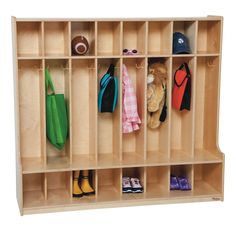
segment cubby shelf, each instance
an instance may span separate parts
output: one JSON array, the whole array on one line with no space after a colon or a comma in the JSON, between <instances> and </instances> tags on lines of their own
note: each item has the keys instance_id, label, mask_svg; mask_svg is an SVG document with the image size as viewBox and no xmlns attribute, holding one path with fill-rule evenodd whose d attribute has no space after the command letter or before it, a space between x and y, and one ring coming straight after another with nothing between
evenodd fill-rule
<instances>
[{"instance_id":1,"label":"cubby shelf","mask_svg":"<svg viewBox=\"0 0 236 236\"><path fill-rule=\"evenodd\" d=\"M17 198L21 214L61 211L68 210L167 203L223 200L224 170L224 154L220 151L218 141L220 79L222 27L223 21L222 17L185 18L123 19L22 19L12 17L14 55L16 124ZM45 80L44 71L46 67L50 72L56 92L65 94L70 130L65 147L59 151L50 144L46 137L45 100ZM149 61L156 57L165 64L168 70L167 87L167 120L157 129L147 128L146 83ZM122 134L122 64L127 67L137 98L138 111L141 121L140 129L134 133ZM182 62L188 62L192 74L191 111L176 111L171 106L173 78L175 72ZM118 102L114 113L99 113L97 105L100 80L112 62L115 66L115 74L119 82ZM73 171L90 170L90 182L96 194L78 199L73 198ZM189 39L191 54L173 54L172 36L175 31L184 33ZM122 177L139 177L144 192L127 194L122 192ZM78 35L86 36L89 44L89 51L83 56L73 55L71 48L71 40ZM187 177L191 185L191 191L170 191L170 174ZM137 49L137 55L123 55L123 49Z\"/></svg>"}]
</instances>

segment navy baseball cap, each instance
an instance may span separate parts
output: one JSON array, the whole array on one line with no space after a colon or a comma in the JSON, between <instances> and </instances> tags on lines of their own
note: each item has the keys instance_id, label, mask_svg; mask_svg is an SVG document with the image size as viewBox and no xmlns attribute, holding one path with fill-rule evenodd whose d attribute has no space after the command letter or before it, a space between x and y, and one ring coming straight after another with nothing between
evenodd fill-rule
<instances>
[{"instance_id":1,"label":"navy baseball cap","mask_svg":"<svg viewBox=\"0 0 236 236\"><path fill-rule=\"evenodd\" d=\"M189 41L187 37L183 34L179 32L175 32L173 35L173 54L190 54L191 52L189 44Z\"/></svg>"}]
</instances>

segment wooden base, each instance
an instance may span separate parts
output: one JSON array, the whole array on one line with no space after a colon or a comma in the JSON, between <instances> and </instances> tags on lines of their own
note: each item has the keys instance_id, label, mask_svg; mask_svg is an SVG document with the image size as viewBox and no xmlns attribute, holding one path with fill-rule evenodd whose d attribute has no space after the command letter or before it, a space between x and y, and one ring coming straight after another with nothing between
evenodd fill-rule
<instances>
[{"instance_id":1,"label":"wooden base","mask_svg":"<svg viewBox=\"0 0 236 236\"><path fill-rule=\"evenodd\" d=\"M224 174L224 155L220 150L218 143L221 48L223 18L210 16L202 18L107 19L20 19L12 18L14 61L15 100L16 122L17 199L21 213L25 214L106 207L111 207L171 203L223 200ZM48 141L46 135L45 104L45 82L44 73L45 68L49 69L57 93L64 93L68 112L70 130L68 140L64 148L58 152ZM152 58L159 58L168 69L167 88L167 120L157 129L148 129L147 124L146 104L148 63ZM138 131L127 134L122 133L122 64L127 67L137 98L138 112L142 123ZM173 75L182 62L188 62L192 76L191 110L178 112L171 107ZM119 82L119 93L117 107L113 114L98 113L97 102L100 80L112 62L115 66L115 74ZM79 199L73 199L73 171L90 170L89 180L95 191L94 196L84 196ZM173 32L183 32L189 39L191 54L172 54ZM139 177L144 190L142 194L122 194L122 177ZM192 187L192 191L170 191L170 174L187 176ZM71 48L71 40L78 35L86 36L89 44L89 52L83 56L73 55ZM123 55L123 49L137 49L138 55Z\"/></svg>"}]
</instances>

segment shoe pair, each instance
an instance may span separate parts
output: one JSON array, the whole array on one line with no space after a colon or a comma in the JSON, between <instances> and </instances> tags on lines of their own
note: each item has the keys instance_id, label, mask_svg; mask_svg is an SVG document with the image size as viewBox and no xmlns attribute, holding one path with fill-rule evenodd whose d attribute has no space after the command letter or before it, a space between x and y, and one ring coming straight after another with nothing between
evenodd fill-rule
<instances>
[{"instance_id":1,"label":"shoe pair","mask_svg":"<svg viewBox=\"0 0 236 236\"><path fill-rule=\"evenodd\" d=\"M143 192L143 188L140 183L140 180L137 178L123 177L122 180L122 189L123 193L141 193Z\"/></svg>"},{"instance_id":2,"label":"shoe pair","mask_svg":"<svg viewBox=\"0 0 236 236\"><path fill-rule=\"evenodd\" d=\"M73 197L75 198L79 198L85 195L90 195L95 194L95 192L93 188L91 186L89 182L89 178L88 171L82 171L81 177L79 174L78 177L74 177L73 182Z\"/></svg>"},{"instance_id":3,"label":"shoe pair","mask_svg":"<svg viewBox=\"0 0 236 236\"><path fill-rule=\"evenodd\" d=\"M183 190L181 191L191 190L191 186L187 178L183 176L175 177L177 176L171 175L170 182L170 190Z\"/></svg>"}]
</instances>

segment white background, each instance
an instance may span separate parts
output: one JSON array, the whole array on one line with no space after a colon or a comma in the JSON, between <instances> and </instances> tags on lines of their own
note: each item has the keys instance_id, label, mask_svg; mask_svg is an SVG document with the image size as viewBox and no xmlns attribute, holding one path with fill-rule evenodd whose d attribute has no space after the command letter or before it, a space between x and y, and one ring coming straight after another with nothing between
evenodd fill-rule
<instances>
[{"instance_id":1,"label":"white background","mask_svg":"<svg viewBox=\"0 0 236 236\"><path fill-rule=\"evenodd\" d=\"M229 235L236 235L235 223L236 199L236 137L236 107L235 103L236 85L236 78L235 73L236 61L234 56L236 52L236 37L235 33L236 23L236 13L233 5L235 1L179 0L171 1L167 0L123 1L102 0L92 1L70 0L58 1L9 0L0 2L0 59L1 63L0 84L0 187L0 235L30 235L34 236L41 235L65 235L70 236L81 235L85 236L92 235L194 235L226 235L226 229ZM220 117L220 147L226 155L225 184L225 202L198 203L149 206L91 210L74 212L54 213L20 217L16 201L15 184L14 123L13 85L12 64L11 31L11 15L19 17L160 17L220 15L224 16L224 31L223 50Z\"/></svg>"}]
</instances>

